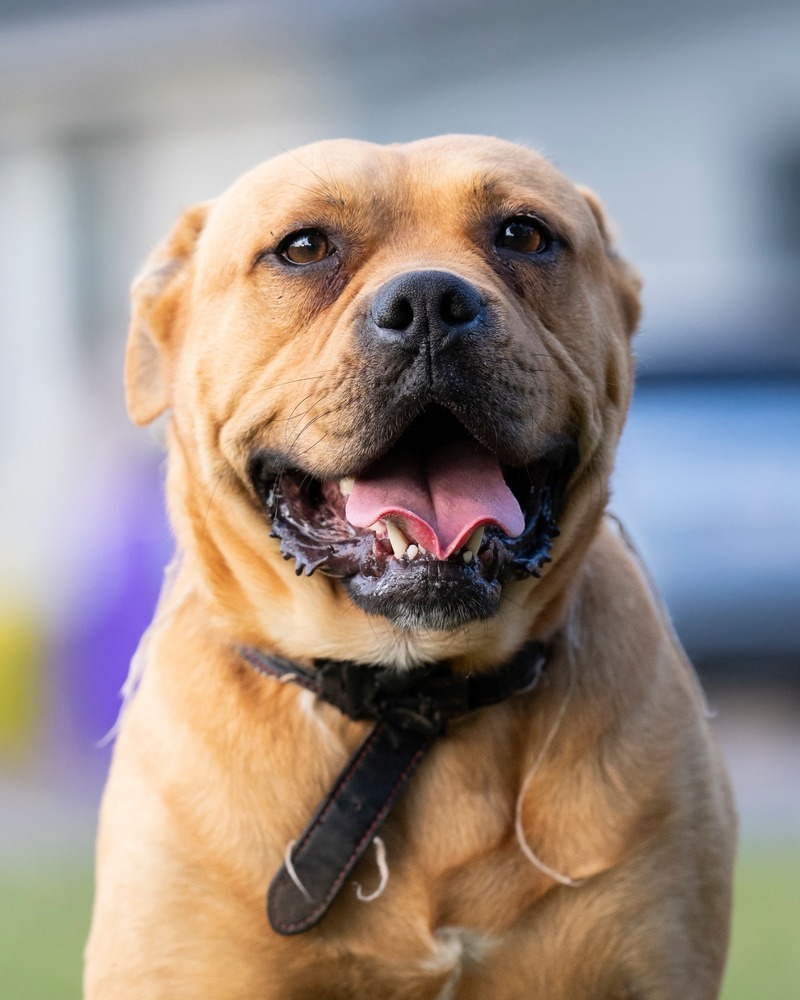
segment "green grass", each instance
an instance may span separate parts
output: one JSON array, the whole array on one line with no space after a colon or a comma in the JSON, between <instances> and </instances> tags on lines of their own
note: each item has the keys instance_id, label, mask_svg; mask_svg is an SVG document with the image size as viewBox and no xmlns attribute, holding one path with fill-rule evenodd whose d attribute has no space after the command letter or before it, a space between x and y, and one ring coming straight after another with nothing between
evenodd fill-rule
<instances>
[{"instance_id":1,"label":"green grass","mask_svg":"<svg viewBox=\"0 0 800 1000\"><path fill-rule=\"evenodd\" d=\"M78 863L21 867L13 871L0 868L0 994L4 1000L80 1000L80 974L82 951L89 925L92 885L91 865ZM722 1000L789 1000L800 995L800 845L779 849L744 850L738 868L732 945Z\"/></svg>"},{"instance_id":2,"label":"green grass","mask_svg":"<svg viewBox=\"0 0 800 1000\"><path fill-rule=\"evenodd\" d=\"M732 939L722 1000L792 1000L800 995L800 844L789 847L743 851L737 868Z\"/></svg>"},{"instance_id":3,"label":"green grass","mask_svg":"<svg viewBox=\"0 0 800 1000\"><path fill-rule=\"evenodd\" d=\"M43 864L35 868L29 865L12 870L0 869L0 996L5 1000L79 1000L83 946L88 932L92 892L92 872L90 863Z\"/></svg>"}]
</instances>

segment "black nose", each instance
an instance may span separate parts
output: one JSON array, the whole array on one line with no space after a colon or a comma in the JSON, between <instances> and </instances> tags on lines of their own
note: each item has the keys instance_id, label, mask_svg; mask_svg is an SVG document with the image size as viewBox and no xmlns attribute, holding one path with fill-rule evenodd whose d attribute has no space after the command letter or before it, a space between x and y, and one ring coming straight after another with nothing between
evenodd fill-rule
<instances>
[{"instance_id":1,"label":"black nose","mask_svg":"<svg viewBox=\"0 0 800 1000\"><path fill-rule=\"evenodd\" d=\"M485 308L481 295L473 286L456 275L445 271L424 270L406 273L387 282L378 292L372 304L368 322L373 338L385 346L392 345L411 351L418 351L426 340L434 353L467 335L476 332L483 323Z\"/></svg>"}]
</instances>

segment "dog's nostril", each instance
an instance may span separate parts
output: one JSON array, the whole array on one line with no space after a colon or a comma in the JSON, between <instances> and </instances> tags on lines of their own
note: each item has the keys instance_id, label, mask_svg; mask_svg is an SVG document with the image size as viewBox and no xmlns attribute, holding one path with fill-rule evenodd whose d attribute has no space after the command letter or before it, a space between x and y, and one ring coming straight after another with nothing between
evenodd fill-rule
<instances>
[{"instance_id":1,"label":"dog's nostril","mask_svg":"<svg viewBox=\"0 0 800 1000\"><path fill-rule=\"evenodd\" d=\"M482 301L477 291L464 283L460 283L460 286L443 294L440 301L440 317L447 325L460 325L469 323L477 317L482 307Z\"/></svg>"},{"instance_id":2,"label":"dog's nostril","mask_svg":"<svg viewBox=\"0 0 800 1000\"><path fill-rule=\"evenodd\" d=\"M395 330L406 330L411 326L414 320L414 309L409 299L401 295L383 298L373 304L372 315L374 321L380 328Z\"/></svg>"}]
</instances>

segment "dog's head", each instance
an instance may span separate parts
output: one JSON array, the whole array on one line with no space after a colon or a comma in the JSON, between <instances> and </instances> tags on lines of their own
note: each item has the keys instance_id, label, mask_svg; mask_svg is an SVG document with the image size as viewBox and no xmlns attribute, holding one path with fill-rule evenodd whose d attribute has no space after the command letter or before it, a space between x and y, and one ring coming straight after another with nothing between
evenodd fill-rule
<instances>
[{"instance_id":1,"label":"dog's head","mask_svg":"<svg viewBox=\"0 0 800 1000\"><path fill-rule=\"evenodd\" d=\"M293 559L298 572L324 574L326 594L348 601L398 632L421 629L447 632L497 615L509 593L531 594L586 544L606 501L608 475L631 391L632 369L629 340L638 319L638 279L613 249L602 210L592 193L578 189L540 155L496 139L455 136L390 147L346 141L320 143L273 159L244 176L216 201L188 210L134 285L134 315L127 355L127 394L132 419L142 424L171 408L173 516L182 544L198 552L208 579L224 592L267 578L275 602L289 585L320 596L319 584L305 579L290 585L280 557Z\"/></svg>"}]
</instances>

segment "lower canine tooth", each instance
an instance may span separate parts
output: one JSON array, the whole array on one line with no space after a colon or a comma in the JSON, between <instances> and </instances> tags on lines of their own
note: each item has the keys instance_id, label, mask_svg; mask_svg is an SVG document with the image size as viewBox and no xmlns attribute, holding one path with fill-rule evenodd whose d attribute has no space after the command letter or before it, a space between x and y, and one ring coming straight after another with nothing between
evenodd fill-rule
<instances>
[{"instance_id":1,"label":"lower canine tooth","mask_svg":"<svg viewBox=\"0 0 800 1000\"><path fill-rule=\"evenodd\" d=\"M484 534L484 526L482 525L474 530L470 536L466 544L466 548L472 553L472 556L476 556L482 542Z\"/></svg>"},{"instance_id":2,"label":"lower canine tooth","mask_svg":"<svg viewBox=\"0 0 800 1000\"><path fill-rule=\"evenodd\" d=\"M386 522L389 540L394 554L396 558L400 558L407 550L409 546L409 542L399 527L392 522L387 520Z\"/></svg>"},{"instance_id":3,"label":"lower canine tooth","mask_svg":"<svg viewBox=\"0 0 800 1000\"><path fill-rule=\"evenodd\" d=\"M339 488L344 497L349 496L353 489L355 482L354 477L344 477L339 480Z\"/></svg>"},{"instance_id":4,"label":"lower canine tooth","mask_svg":"<svg viewBox=\"0 0 800 1000\"><path fill-rule=\"evenodd\" d=\"M406 556L410 561L416 558L420 551L419 547L415 544L411 543L408 547L406 551Z\"/></svg>"}]
</instances>

